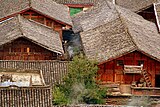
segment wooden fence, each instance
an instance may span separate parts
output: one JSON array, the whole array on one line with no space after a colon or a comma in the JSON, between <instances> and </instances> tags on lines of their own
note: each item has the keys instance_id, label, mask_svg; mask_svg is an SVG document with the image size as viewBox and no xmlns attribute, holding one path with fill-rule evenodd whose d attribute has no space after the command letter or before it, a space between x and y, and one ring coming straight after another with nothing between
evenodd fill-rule
<instances>
[{"instance_id":1,"label":"wooden fence","mask_svg":"<svg viewBox=\"0 0 160 107\"><path fill-rule=\"evenodd\" d=\"M52 84L56 82L61 83L62 81L63 76L66 75L66 74L68 70L68 62L66 61L55 61L51 60L39 61L21 61L5 60L0 60L0 68L8 68L23 69L41 70L42 70L42 73L44 77L45 83L48 85Z\"/></svg>"},{"instance_id":2,"label":"wooden fence","mask_svg":"<svg viewBox=\"0 0 160 107\"><path fill-rule=\"evenodd\" d=\"M0 87L0 107L52 107L52 96L51 87L49 86L45 86L41 87L22 87L24 88L20 87Z\"/></svg>"}]
</instances>

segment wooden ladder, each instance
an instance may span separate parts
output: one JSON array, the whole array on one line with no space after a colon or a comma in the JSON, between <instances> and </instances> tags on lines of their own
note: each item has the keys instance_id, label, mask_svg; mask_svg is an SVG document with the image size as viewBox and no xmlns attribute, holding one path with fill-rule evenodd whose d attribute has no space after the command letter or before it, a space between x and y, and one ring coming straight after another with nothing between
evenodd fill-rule
<instances>
[{"instance_id":1,"label":"wooden ladder","mask_svg":"<svg viewBox=\"0 0 160 107\"><path fill-rule=\"evenodd\" d=\"M149 78L148 74L146 70L144 70L143 69L142 74L146 82L148 87L152 87L151 82Z\"/></svg>"}]
</instances>

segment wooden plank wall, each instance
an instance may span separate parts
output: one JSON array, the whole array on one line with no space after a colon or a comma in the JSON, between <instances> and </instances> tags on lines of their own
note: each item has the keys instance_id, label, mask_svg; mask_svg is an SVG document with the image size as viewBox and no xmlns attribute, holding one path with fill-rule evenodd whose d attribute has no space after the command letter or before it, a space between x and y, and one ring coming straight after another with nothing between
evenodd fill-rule
<instances>
[{"instance_id":1,"label":"wooden plank wall","mask_svg":"<svg viewBox=\"0 0 160 107\"><path fill-rule=\"evenodd\" d=\"M0 68L8 68L23 69L29 69L38 70L42 70L43 75L44 77L45 83L48 85L52 84L56 82L61 83L62 81L63 76L66 75L66 74L68 70L68 62L66 61L55 61L51 60L37 61L24 61L20 60L22 61L5 60L0 60Z\"/></svg>"},{"instance_id":2,"label":"wooden plank wall","mask_svg":"<svg viewBox=\"0 0 160 107\"><path fill-rule=\"evenodd\" d=\"M120 57L110 61L103 64L99 65L100 70L98 72L100 76L99 79L103 81L105 84L105 82L112 83L130 84L133 82L131 81L139 81L141 77L142 78L144 77L140 74L125 74L124 76L123 69L123 65L139 65L140 67L140 63L143 62L143 69L146 70L149 76L149 78L152 84L152 86L155 86L155 81L156 83L155 76L156 75L160 75L160 62L159 62L144 54L138 51L134 51L134 52L129 53ZM119 63L122 62L122 65Z\"/></svg>"},{"instance_id":3,"label":"wooden plank wall","mask_svg":"<svg viewBox=\"0 0 160 107\"><path fill-rule=\"evenodd\" d=\"M0 107L52 107L52 97L51 90L50 86L45 86L47 87L26 87L24 88L20 87L22 88L16 87L17 88L13 87L15 88L0 87Z\"/></svg>"}]
</instances>

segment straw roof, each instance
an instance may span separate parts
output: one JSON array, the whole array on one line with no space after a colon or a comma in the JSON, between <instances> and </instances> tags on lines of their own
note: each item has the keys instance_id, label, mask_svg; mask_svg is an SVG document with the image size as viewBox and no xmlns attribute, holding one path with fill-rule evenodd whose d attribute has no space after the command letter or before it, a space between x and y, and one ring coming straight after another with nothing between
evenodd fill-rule
<instances>
[{"instance_id":1,"label":"straw roof","mask_svg":"<svg viewBox=\"0 0 160 107\"><path fill-rule=\"evenodd\" d=\"M102 4L100 8L93 9L90 13L84 14L82 18L83 20L80 19L79 24L80 22L80 27L82 32L80 33L82 42L84 48L84 52L88 58L92 59L96 59L100 62L108 61L112 59L114 59L128 53L132 52L136 50L141 52L155 59L160 61L160 55L159 57L160 51L160 36L158 33L157 28L155 24L146 20L132 11L126 9L108 2L104 2L103 5ZM78 21L79 19L81 17L78 17ZM83 19L85 17L87 19Z\"/></svg>"},{"instance_id":2,"label":"straw roof","mask_svg":"<svg viewBox=\"0 0 160 107\"><path fill-rule=\"evenodd\" d=\"M59 4L58 4L52 0L1 0L0 3L1 4L0 7L0 19L16 14L20 13L27 10L31 9L40 13L51 18L61 22L68 25L72 25L72 23L69 13L69 8L66 6Z\"/></svg>"},{"instance_id":3,"label":"straw roof","mask_svg":"<svg viewBox=\"0 0 160 107\"><path fill-rule=\"evenodd\" d=\"M74 28L72 28L75 33L83 31L81 24L82 21L88 19L92 19L92 17L95 23L94 25L95 25L104 24L102 23L101 22L105 21L102 19L106 18L106 21L110 20L114 20L116 16L115 15L117 14L113 15L115 12L116 11L110 11L112 10L108 11L105 11L111 8L109 7L111 6L108 6L107 0L105 0L101 3L99 3L94 7L92 7L85 12L81 12L72 17L72 21L74 26L72 27ZM90 24L92 24L91 22L88 26L90 29Z\"/></svg>"},{"instance_id":4,"label":"straw roof","mask_svg":"<svg viewBox=\"0 0 160 107\"><path fill-rule=\"evenodd\" d=\"M155 3L159 0L115 0L117 5L118 5L131 10L135 12L138 12L154 5L152 4Z\"/></svg>"},{"instance_id":5,"label":"straw roof","mask_svg":"<svg viewBox=\"0 0 160 107\"><path fill-rule=\"evenodd\" d=\"M2 45L15 40L21 37L25 38L36 44L49 50L57 53L62 54L63 52L62 44L58 33L52 30L52 29L45 26L36 22L26 19L19 15L20 16L13 17L0 23L0 45Z\"/></svg>"},{"instance_id":6,"label":"straw roof","mask_svg":"<svg viewBox=\"0 0 160 107\"><path fill-rule=\"evenodd\" d=\"M155 3L160 0L108 0L106 1L115 2L115 4L131 10L135 12L138 12L147 8L153 5L153 3ZM104 1L105 0L52 0L58 3L65 4L79 4L83 5L90 4L97 5L97 3L100 3Z\"/></svg>"},{"instance_id":7,"label":"straw roof","mask_svg":"<svg viewBox=\"0 0 160 107\"><path fill-rule=\"evenodd\" d=\"M154 11L155 9L154 13L155 11L156 20L159 32L160 30L160 2L154 4Z\"/></svg>"}]
</instances>

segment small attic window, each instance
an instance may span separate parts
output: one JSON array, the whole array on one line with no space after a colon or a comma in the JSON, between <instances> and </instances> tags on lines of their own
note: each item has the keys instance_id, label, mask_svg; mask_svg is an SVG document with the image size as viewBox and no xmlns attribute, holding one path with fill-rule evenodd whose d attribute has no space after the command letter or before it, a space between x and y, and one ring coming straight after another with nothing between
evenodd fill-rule
<instances>
[{"instance_id":1,"label":"small attic window","mask_svg":"<svg viewBox=\"0 0 160 107\"><path fill-rule=\"evenodd\" d=\"M0 51L2 51L3 50L3 46L0 46Z\"/></svg>"},{"instance_id":2,"label":"small attic window","mask_svg":"<svg viewBox=\"0 0 160 107\"><path fill-rule=\"evenodd\" d=\"M117 60L117 66L124 66L124 64L123 60Z\"/></svg>"},{"instance_id":3,"label":"small attic window","mask_svg":"<svg viewBox=\"0 0 160 107\"><path fill-rule=\"evenodd\" d=\"M138 66L142 66L140 65L144 64L144 61L142 60L138 60Z\"/></svg>"}]
</instances>

